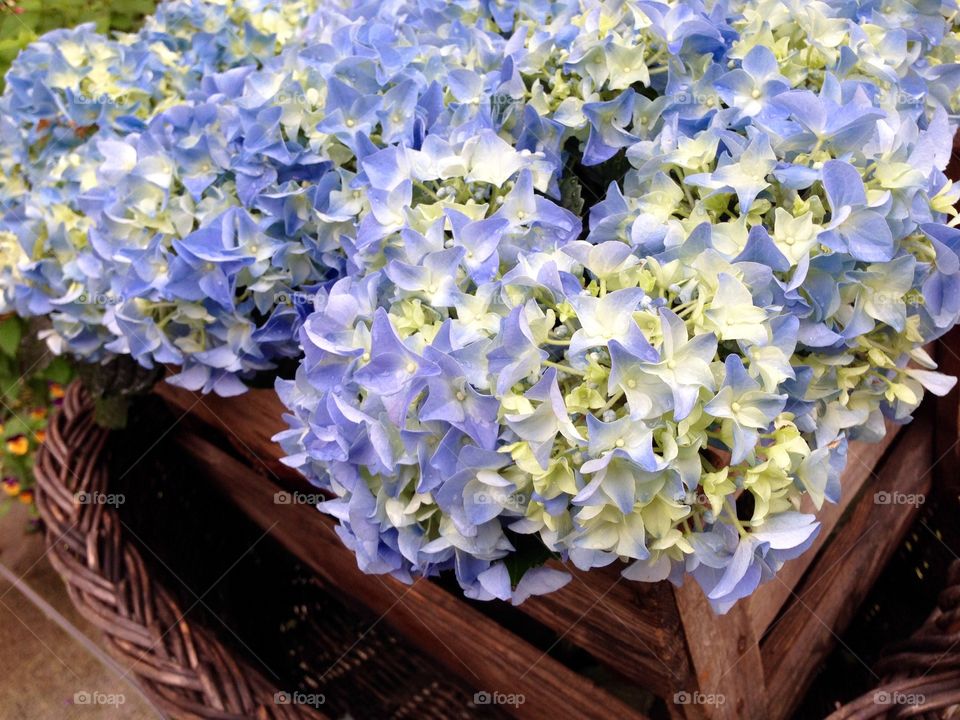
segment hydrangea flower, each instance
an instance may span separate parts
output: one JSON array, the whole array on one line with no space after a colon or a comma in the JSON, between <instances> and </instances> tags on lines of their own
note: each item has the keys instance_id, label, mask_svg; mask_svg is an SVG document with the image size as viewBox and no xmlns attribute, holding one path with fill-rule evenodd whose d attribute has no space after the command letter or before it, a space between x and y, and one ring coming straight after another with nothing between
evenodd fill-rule
<instances>
[{"instance_id":1,"label":"hydrangea flower","mask_svg":"<svg viewBox=\"0 0 960 720\"><path fill-rule=\"evenodd\" d=\"M320 7L253 0L218 4L171 2L136 36L108 40L81 29L70 43L43 41L21 60L5 96L1 132L14 140L4 156L5 229L19 237L25 257L0 281L20 312L52 315L55 347L94 358L111 351L184 368L176 383L226 394L241 392L249 375L303 352L295 379L277 381L290 429L278 436L290 463L330 495L322 505L364 571L407 579L452 571L469 598L519 601L563 586L568 576L543 562L552 556L585 570L623 560L625 577L640 581L695 579L722 612L812 544L820 525L799 503L836 502L849 440L881 438L887 420L906 423L927 389L941 394L952 387L921 348L954 326L960 315L960 232L953 207L960 195L944 175L960 103L960 37L956 4L760 1L707 6L695 1L572 0L348 2ZM121 113L70 101L91 83L130 100Z\"/></svg>"},{"instance_id":2,"label":"hydrangea flower","mask_svg":"<svg viewBox=\"0 0 960 720\"><path fill-rule=\"evenodd\" d=\"M392 145L364 156L353 185L367 202L357 217L357 244L346 244L347 276L322 290L299 335L306 354L295 380L277 382L292 428L279 436L292 464L335 497L320 507L340 520L339 532L365 570L405 578L453 570L468 597L524 599L531 591L521 578L536 578L533 592L553 590L561 579L540 566L512 578L506 566L514 555L523 567L531 536L548 553L586 569L626 559L628 578L651 581L692 574L722 611L808 547L819 529L814 516L796 511L804 493L817 505L837 499L848 440L882 436L885 418L906 421L926 388L947 391L921 347L957 322L954 191L943 175L954 127L948 114L958 99L943 79L956 77L958 37L948 11L850 4L732 3L709 14L698 3L553 3L547 20L540 5L517 3L510 12L477 10L464 32L480 33L497 58L484 75L508 82L518 68L526 83L486 86L448 69L448 86L412 141L392 134ZM362 143L343 126L349 114L366 135L377 135L375 102L356 96L325 121L352 154ZM606 198L586 198L585 227L563 207L563 182L587 179L587 166L597 166L608 183ZM410 3L397 10L410 38L442 38L436 19ZM460 100L511 92L509 113L460 108ZM477 145L490 170L474 171ZM359 27L384 21L360 16Z\"/></svg>"},{"instance_id":3,"label":"hydrangea flower","mask_svg":"<svg viewBox=\"0 0 960 720\"><path fill-rule=\"evenodd\" d=\"M155 149L140 163L132 139L142 135L154 117L194 118L186 108L222 91L224 73L249 74L251 61L278 53L291 42L316 4L311 2L285 3L282 9L268 2L174 2L165 4L140 33L111 39L97 34L91 26L55 31L27 48L11 69L2 105L0 162L5 176L0 188L3 227L20 239L22 254L15 276L4 280L3 301L22 315L49 315L53 325L46 338L51 349L97 361L109 352L129 352L145 365L161 362L183 365L180 384L230 395L245 388L238 378L272 366L273 358L297 354L296 342L291 339L299 318L291 301L293 290L322 279L328 270L302 250L251 239L250 277L248 298L220 312L197 301L158 318L154 303L175 304L188 298L160 292L148 296L144 282L174 255L173 241L189 222L218 222L226 200L200 197L217 179L204 155L231 150L211 138L194 143L187 131L165 140L182 144L170 159ZM104 209L128 201L151 238L141 247L118 247L127 236L121 231L108 242L98 225L118 230L118 217L103 219ZM176 201L181 213L172 220L150 188L164 184L176 194L182 186L201 209L197 212ZM221 277L220 298L236 291L235 283ZM180 263L180 289L199 278L189 278ZM200 131L211 118L205 116L193 130ZM273 255L283 256L271 270ZM126 177L136 172L139 185Z\"/></svg>"}]
</instances>

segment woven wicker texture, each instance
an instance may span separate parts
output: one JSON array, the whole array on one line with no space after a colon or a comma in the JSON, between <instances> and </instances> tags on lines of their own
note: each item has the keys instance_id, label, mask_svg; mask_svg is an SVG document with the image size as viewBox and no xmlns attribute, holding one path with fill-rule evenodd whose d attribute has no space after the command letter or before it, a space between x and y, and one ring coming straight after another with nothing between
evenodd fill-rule
<instances>
[{"instance_id":1,"label":"woven wicker texture","mask_svg":"<svg viewBox=\"0 0 960 720\"><path fill-rule=\"evenodd\" d=\"M233 564L229 576L222 575L222 559L250 547L250 532L263 539L262 532L199 477L168 429L171 418L146 405L124 434L110 433L93 423L93 403L78 383L70 387L63 408L50 425L47 443L37 458L37 504L45 521L52 564L65 580L74 605L104 633L106 645L165 713L173 718L321 718L308 706L274 702L278 690L269 676L287 684L280 696L289 698L291 689L325 698L320 709L333 718L348 716L363 720L457 720L504 717L498 708L472 706L473 691L396 637L382 622L343 602L336 589L327 585L276 544L256 541L257 553L242 553L252 565ZM116 510L111 504L79 502L84 497L120 492L131 501ZM212 574L219 577L216 591L200 598L189 587ZM251 589L250 584L270 587L270 603ZM168 564L180 561L175 579ZM210 522L210 509L215 508L218 522ZM136 474L125 471L135 464Z\"/></svg>"},{"instance_id":2,"label":"woven wicker texture","mask_svg":"<svg viewBox=\"0 0 960 720\"><path fill-rule=\"evenodd\" d=\"M939 597L938 607L919 630L909 639L889 647L883 658L874 669L884 680L876 689L837 710L827 720L867 720L875 718L921 718L925 720L960 718L960 559L950 567L947 587Z\"/></svg>"},{"instance_id":3,"label":"woven wicker texture","mask_svg":"<svg viewBox=\"0 0 960 720\"><path fill-rule=\"evenodd\" d=\"M69 389L63 407L49 427L48 440L36 458L37 505L45 523L51 563L66 582L69 594L79 611L103 633L106 646L165 714L178 718L288 720L325 717L307 706L276 703L278 689L247 664L236 660L214 635L185 618L186 611L166 589L154 581L139 551L124 538L116 511L105 503L80 501L108 491L108 469L104 459L109 433L93 423L91 404L77 383Z\"/></svg>"}]
</instances>

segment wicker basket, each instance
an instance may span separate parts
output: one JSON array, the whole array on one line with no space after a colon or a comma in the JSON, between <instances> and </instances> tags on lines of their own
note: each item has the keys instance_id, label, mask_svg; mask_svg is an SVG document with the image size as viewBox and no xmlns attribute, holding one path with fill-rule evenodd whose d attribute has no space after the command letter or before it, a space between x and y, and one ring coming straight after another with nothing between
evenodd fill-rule
<instances>
[{"instance_id":1,"label":"wicker basket","mask_svg":"<svg viewBox=\"0 0 960 720\"><path fill-rule=\"evenodd\" d=\"M907 641L891 646L874 669L884 680L875 690L844 706L831 715L828 720L871 720L877 718L912 718L939 719L960 718L960 560L956 560L950 568L948 586L940 595L938 607L920 629Z\"/></svg>"},{"instance_id":2,"label":"wicker basket","mask_svg":"<svg viewBox=\"0 0 960 720\"><path fill-rule=\"evenodd\" d=\"M200 601L181 598L158 578L165 576L146 562L115 506L80 501L118 488L110 486L111 453L119 455L129 448L111 448L111 433L94 424L92 402L78 383L68 390L63 407L51 423L46 443L36 459L37 505L44 520L51 563L66 582L69 595L79 611L103 633L105 645L164 714L174 718L289 720L327 717L315 708L289 701L291 697L188 614ZM445 676L434 663L408 648L386 629L347 608L316 576L302 572L291 579L293 585L307 587L289 613L297 617L299 650L295 662L298 676L290 678L293 686L324 691L328 701L319 708L336 717L348 712L359 718L413 718L435 720L473 717L468 687L438 680ZM138 508L123 507L126 512L150 513L147 478L136 477ZM150 461L138 464L138 476L158 475ZM150 456L164 456L163 445Z\"/></svg>"}]
</instances>

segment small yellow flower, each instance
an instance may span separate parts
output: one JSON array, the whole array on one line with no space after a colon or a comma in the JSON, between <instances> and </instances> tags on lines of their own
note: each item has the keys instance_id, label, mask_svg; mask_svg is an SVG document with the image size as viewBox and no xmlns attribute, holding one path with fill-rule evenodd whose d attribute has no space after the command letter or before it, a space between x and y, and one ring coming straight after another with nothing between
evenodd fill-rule
<instances>
[{"instance_id":1,"label":"small yellow flower","mask_svg":"<svg viewBox=\"0 0 960 720\"><path fill-rule=\"evenodd\" d=\"M43 420L46 416L46 408L37 408L30 411L29 416L31 419L36 421Z\"/></svg>"},{"instance_id":2,"label":"small yellow flower","mask_svg":"<svg viewBox=\"0 0 960 720\"><path fill-rule=\"evenodd\" d=\"M65 395L64 388L60 384L56 383L52 383L50 386L50 397L55 400L62 399Z\"/></svg>"},{"instance_id":3,"label":"small yellow flower","mask_svg":"<svg viewBox=\"0 0 960 720\"><path fill-rule=\"evenodd\" d=\"M19 494L18 498L21 503L26 504L31 504L34 499L34 493L30 490L25 490Z\"/></svg>"},{"instance_id":4,"label":"small yellow flower","mask_svg":"<svg viewBox=\"0 0 960 720\"><path fill-rule=\"evenodd\" d=\"M41 444L45 442L46 434L45 430L40 429L34 433L37 442Z\"/></svg>"},{"instance_id":5,"label":"small yellow flower","mask_svg":"<svg viewBox=\"0 0 960 720\"><path fill-rule=\"evenodd\" d=\"M6 443L6 447L9 452L14 455L21 456L25 455L29 450L29 441L27 437L23 435L22 435L9 439Z\"/></svg>"},{"instance_id":6,"label":"small yellow flower","mask_svg":"<svg viewBox=\"0 0 960 720\"><path fill-rule=\"evenodd\" d=\"M16 481L11 479L7 479L2 483L4 492L9 496L13 497L19 495L21 488L20 484Z\"/></svg>"}]
</instances>

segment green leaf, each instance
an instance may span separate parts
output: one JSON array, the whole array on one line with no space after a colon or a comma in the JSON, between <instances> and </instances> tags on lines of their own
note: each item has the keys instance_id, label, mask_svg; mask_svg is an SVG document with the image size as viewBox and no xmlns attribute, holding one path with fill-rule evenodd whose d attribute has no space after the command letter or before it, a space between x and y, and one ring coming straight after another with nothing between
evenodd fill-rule
<instances>
[{"instance_id":1,"label":"green leaf","mask_svg":"<svg viewBox=\"0 0 960 720\"><path fill-rule=\"evenodd\" d=\"M527 570L544 565L550 559L557 556L552 552L535 536L514 533L508 530L506 533L517 552L503 559L508 571L512 586L516 586Z\"/></svg>"},{"instance_id":2,"label":"green leaf","mask_svg":"<svg viewBox=\"0 0 960 720\"><path fill-rule=\"evenodd\" d=\"M70 382L73 376L73 369L69 361L61 356L53 358L43 373L46 380L64 385Z\"/></svg>"},{"instance_id":3,"label":"green leaf","mask_svg":"<svg viewBox=\"0 0 960 720\"><path fill-rule=\"evenodd\" d=\"M126 427L129 407L129 402L128 398L116 395L97 398L95 402L95 407L94 418L98 425L111 430L122 429Z\"/></svg>"},{"instance_id":4,"label":"green leaf","mask_svg":"<svg viewBox=\"0 0 960 720\"><path fill-rule=\"evenodd\" d=\"M0 322L0 352L9 357L15 357L19 346L22 333L22 324L19 318L12 317Z\"/></svg>"}]
</instances>

